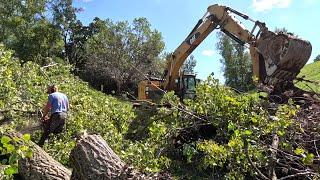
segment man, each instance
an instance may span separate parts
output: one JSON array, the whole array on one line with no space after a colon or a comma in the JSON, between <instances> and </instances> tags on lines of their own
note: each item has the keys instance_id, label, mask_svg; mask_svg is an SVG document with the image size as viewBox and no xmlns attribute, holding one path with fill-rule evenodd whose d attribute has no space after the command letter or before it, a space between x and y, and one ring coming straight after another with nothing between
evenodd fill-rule
<instances>
[{"instance_id":1,"label":"man","mask_svg":"<svg viewBox=\"0 0 320 180\"><path fill-rule=\"evenodd\" d=\"M50 133L52 133L56 134L61 133L64 129L67 117L67 112L69 109L69 102L67 97L64 93L58 92L58 87L55 85L50 85L52 86L48 86L47 93L49 94L47 103L46 104L43 109L43 115L42 120L44 131L41 138L39 142L39 146L43 146L46 139L48 139ZM50 118L48 118L49 111L51 114Z\"/></svg>"}]
</instances>

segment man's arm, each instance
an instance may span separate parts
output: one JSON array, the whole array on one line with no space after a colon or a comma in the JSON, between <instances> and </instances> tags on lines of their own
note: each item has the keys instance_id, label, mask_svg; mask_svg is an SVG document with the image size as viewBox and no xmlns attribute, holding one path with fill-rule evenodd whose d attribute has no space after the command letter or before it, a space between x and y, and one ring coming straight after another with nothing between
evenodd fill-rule
<instances>
[{"instance_id":1,"label":"man's arm","mask_svg":"<svg viewBox=\"0 0 320 180\"><path fill-rule=\"evenodd\" d=\"M43 110L43 117L47 116L51 108L51 103L48 101L44 107Z\"/></svg>"},{"instance_id":2,"label":"man's arm","mask_svg":"<svg viewBox=\"0 0 320 180\"><path fill-rule=\"evenodd\" d=\"M50 97L48 97L48 100L46 104L43 108L43 115L42 119L45 120L46 120L46 116L47 116L51 108Z\"/></svg>"}]
</instances>

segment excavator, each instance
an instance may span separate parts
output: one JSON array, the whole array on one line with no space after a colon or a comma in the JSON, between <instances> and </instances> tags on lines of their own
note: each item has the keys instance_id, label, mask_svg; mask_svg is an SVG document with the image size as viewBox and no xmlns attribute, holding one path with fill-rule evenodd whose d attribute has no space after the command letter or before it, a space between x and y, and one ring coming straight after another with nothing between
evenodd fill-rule
<instances>
[{"instance_id":1,"label":"excavator","mask_svg":"<svg viewBox=\"0 0 320 180\"><path fill-rule=\"evenodd\" d=\"M252 61L254 78L258 78L258 84L263 84L272 87L276 90L281 91L293 85L293 81L310 57L312 49L310 42L301 39L288 33L276 33L268 30L265 23L251 19L250 17L229 7L215 4L208 7L206 13L198 22L187 37L170 56L167 60L167 64L163 78L147 78L138 84L138 100L152 100L158 97L165 92L170 91L174 91L181 98L193 98L195 94L195 88L197 81L194 74L184 74L180 69L187 58L208 35L216 29L221 31L238 43L248 47ZM252 30L248 31L236 17L239 17L254 23Z\"/></svg>"}]
</instances>

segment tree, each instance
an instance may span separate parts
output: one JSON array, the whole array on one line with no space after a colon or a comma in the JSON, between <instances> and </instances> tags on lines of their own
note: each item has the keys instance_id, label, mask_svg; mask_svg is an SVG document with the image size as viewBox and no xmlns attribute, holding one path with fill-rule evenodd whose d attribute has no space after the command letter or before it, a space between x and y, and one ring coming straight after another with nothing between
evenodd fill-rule
<instances>
[{"instance_id":1,"label":"tree","mask_svg":"<svg viewBox=\"0 0 320 180\"><path fill-rule=\"evenodd\" d=\"M160 75L162 71L162 63L160 55L164 48L161 33L156 30L152 30L149 22L144 18L135 19L131 25L125 21L115 23L109 19L103 20L96 18L92 24L90 24L90 29L93 35L86 41L86 56L83 75L89 82L104 82L107 87L112 87L112 90L117 90L117 92L121 92L123 90L136 90L134 89L139 81L145 78L144 74L151 72L155 75ZM99 87L100 84L93 84Z\"/></svg>"},{"instance_id":2,"label":"tree","mask_svg":"<svg viewBox=\"0 0 320 180\"><path fill-rule=\"evenodd\" d=\"M78 33L79 23L76 19L76 12L81 10L72 6L72 0L40 0L28 1L15 0L11 1L0 1L0 25L1 29L0 42L3 42L6 47L15 51L15 54L23 63L27 61L34 61L40 64L44 64L48 63L48 59L53 59L56 61L61 59L65 59L66 55L69 55L75 52L75 46L70 46L74 44L74 33Z\"/></svg>"},{"instance_id":3,"label":"tree","mask_svg":"<svg viewBox=\"0 0 320 180\"><path fill-rule=\"evenodd\" d=\"M73 64L77 68L81 68L84 66L85 56L85 44L87 40L92 34L90 30L90 26L83 26L83 25L78 19L77 21L72 27L72 32L67 42L67 44L65 44L65 54L67 58L69 63Z\"/></svg>"},{"instance_id":4,"label":"tree","mask_svg":"<svg viewBox=\"0 0 320 180\"><path fill-rule=\"evenodd\" d=\"M281 33L286 33L289 31L284 27L280 28L276 27L274 31L274 32L278 33L283 32Z\"/></svg>"},{"instance_id":5,"label":"tree","mask_svg":"<svg viewBox=\"0 0 320 180\"><path fill-rule=\"evenodd\" d=\"M86 44L87 40L91 38L94 35L102 31L105 27L105 22L99 18L97 17L87 26L85 26L78 20L70 25L70 29L68 31L69 33L66 32L66 36L64 37L68 37L68 39L64 38L66 40L65 43L65 49L66 55L68 59L68 62L74 65L78 69L83 69L85 64L86 54Z\"/></svg>"},{"instance_id":6,"label":"tree","mask_svg":"<svg viewBox=\"0 0 320 180\"><path fill-rule=\"evenodd\" d=\"M278 28L276 27L274 31L276 33L282 33L297 37L299 37L297 35L293 33L288 31L289 30L284 27L280 28Z\"/></svg>"},{"instance_id":7,"label":"tree","mask_svg":"<svg viewBox=\"0 0 320 180\"><path fill-rule=\"evenodd\" d=\"M197 62L193 55L190 55L190 56L184 63L182 67L182 71L186 72L184 73L188 73L193 74L194 73L194 69L196 65L196 61Z\"/></svg>"},{"instance_id":8,"label":"tree","mask_svg":"<svg viewBox=\"0 0 320 180\"><path fill-rule=\"evenodd\" d=\"M59 31L53 26L46 16L48 12L46 8L48 4L48 0L20 1L22 0L14 0L10 1L0 1L0 25L1 29L0 36L0 42L3 42L6 47L15 51L15 56L19 57L22 62L23 63L27 61L35 61L41 64L43 64L47 61L48 57L53 58L57 57L62 51L61 40L59 35Z\"/></svg>"},{"instance_id":9,"label":"tree","mask_svg":"<svg viewBox=\"0 0 320 180\"><path fill-rule=\"evenodd\" d=\"M238 90L243 91L248 91L254 87L252 78L253 74L252 68L252 64L249 53L245 51L245 48L224 34L220 33L219 36L219 42L217 43L217 47L222 57L221 62L223 64L223 68L225 80L225 84Z\"/></svg>"},{"instance_id":10,"label":"tree","mask_svg":"<svg viewBox=\"0 0 320 180\"><path fill-rule=\"evenodd\" d=\"M52 12L52 23L54 27L58 30L59 30L62 41L63 39L64 45L64 50L65 54L63 54L63 58L68 58L69 62L77 62L76 57L79 58L81 57L75 56L76 52L80 53L84 51L83 47L82 46L79 42L80 37L84 34L86 34L82 31L85 29L80 21L77 21L76 16L76 12L80 12L82 8L76 8L72 6L72 0L52 0L50 4L50 8ZM81 52L78 52L80 48Z\"/></svg>"},{"instance_id":11,"label":"tree","mask_svg":"<svg viewBox=\"0 0 320 180\"><path fill-rule=\"evenodd\" d=\"M318 54L314 60L314 62L320 61L320 53L319 56Z\"/></svg>"}]
</instances>

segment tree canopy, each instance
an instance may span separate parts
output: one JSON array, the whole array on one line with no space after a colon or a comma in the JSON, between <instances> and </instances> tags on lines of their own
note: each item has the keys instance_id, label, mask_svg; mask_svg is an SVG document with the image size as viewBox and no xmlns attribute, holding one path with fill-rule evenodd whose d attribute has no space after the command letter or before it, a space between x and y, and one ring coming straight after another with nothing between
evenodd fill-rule
<instances>
[{"instance_id":1,"label":"tree canopy","mask_svg":"<svg viewBox=\"0 0 320 180\"><path fill-rule=\"evenodd\" d=\"M253 75L252 64L249 53L244 47L227 36L219 32L219 42L217 43L217 47L222 57L221 62L223 65L223 69L225 80L225 85L229 86L241 91L248 91L254 87L253 82Z\"/></svg>"},{"instance_id":2,"label":"tree canopy","mask_svg":"<svg viewBox=\"0 0 320 180\"><path fill-rule=\"evenodd\" d=\"M46 6L48 5L48 1L44 0L30 1L26 1L15 0L11 1L0 1L0 25L1 29L0 42L4 43L6 47L11 49L15 51L15 55L20 58L21 62L31 61L35 61L39 63L45 63L48 57L52 58L59 57L63 47L62 40L59 32L53 25L46 16L47 11Z\"/></svg>"},{"instance_id":3,"label":"tree canopy","mask_svg":"<svg viewBox=\"0 0 320 180\"><path fill-rule=\"evenodd\" d=\"M164 60L161 59L161 54L164 48L164 43L160 32L151 29L151 24L144 18L138 18L133 20L132 25L126 21L120 22L113 22L111 19L103 20L96 18L89 28L93 34L89 37L85 45L85 53L83 73L86 76L93 77L100 82L109 80L113 81L104 85L111 86L114 82L117 91L128 90L129 86L136 84L141 80L145 78L145 74L161 75Z\"/></svg>"},{"instance_id":4,"label":"tree canopy","mask_svg":"<svg viewBox=\"0 0 320 180\"><path fill-rule=\"evenodd\" d=\"M19 58L22 64L28 61L32 61L42 65L44 65L54 62L70 63L75 66L74 72L84 79L90 82L93 86L99 88L101 84L107 87L106 92L113 90L119 92L123 90L130 91L134 91L138 81L144 78L144 74L152 73L157 76L162 72L163 62L161 54L164 49L164 43L160 32L151 28L151 25L146 18L137 18L131 23L126 21L118 22L114 22L110 19L102 20L96 17L88 26L84 26L77 18L76 13L82 10L72 6L72 0L43 0L27 1L13 0L13 1L0 1L0 26L1 31L0 40L5 46L5 47L14 51L14 55Z\"/></svg>"},{"instance_id":5,"label":"tree canopy","mask_svg":"<svg viewBox=\"0 0 320 180\"><path fill-rule=\"evenodd\" d=\"M182 67L182 71L186 73L193 74L194 72L195 74L194 69L196 65L197 61L193 55L190 55L186 60L183 65Z\"/></svg>"}]
</instances>

